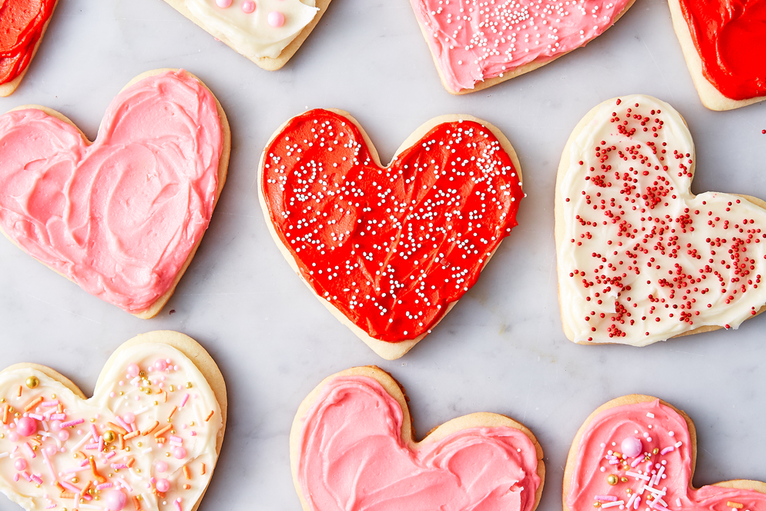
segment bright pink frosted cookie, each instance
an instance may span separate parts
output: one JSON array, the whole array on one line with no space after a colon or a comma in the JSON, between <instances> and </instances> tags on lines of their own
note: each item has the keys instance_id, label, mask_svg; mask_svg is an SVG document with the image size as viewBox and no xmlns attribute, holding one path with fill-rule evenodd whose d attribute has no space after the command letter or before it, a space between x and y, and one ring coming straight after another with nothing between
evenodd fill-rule
<instances>
[{"instance_id":1,"label":"bright pink frosted cookie","mask_svg":"<svg viewBox=\"0 0 766 511\"><path fill-rule=\"evenodd\" d=\"M40 106L23 106L0 116L0 230L26 252L94 295L144 319L156 315L170 297L200 244L225 181L230 148L230 132L226 117L215 97L197 78L183 71L154 70L135 78L109 105L95 142L91 143L64 115Z\"/></svg>"},{"instance_id":2,"label":"bright pink frosted cookie","mask_svg":"<svg viewBox=\"0 0 766 511\"><path fill-rule=\"evenodd\" d=\"M97 382L93 397L87 399L73 383L52 369L34 364L17 364L0 372L0 490L28 511L47 509L95 509L109 511L196 510L211 479L223 441L227 412L226 390L223 378L214 361L202 347L192 339L178 332L160 331L137 336L119 347L108 360Z\"/></svg>"},{"instance_id":3,"label":"bright pink frosted cookie","mask_svg":"<svg viewBox=\"0 0 766 511\"><path fill-rule=\"evenodd\" d=\"M394 379L377 367L358 367L327 377L302 403L296 415L290 438L291 464L295 485L305 511L334 511L344 509L372 509L379 510L438 509L444 511L479 509L487 511L534 511L541 496L545 474L542 449L533 435L527 428L505 416L488 413L477 413L454 419L434 429L420 442L414 442L410 416L403 391Z\"/></svg>"},{"instance_id":4,"label":"bright pink frosted cookie","mask_svg":"<svg viewBox=\"0 0 766 511\"><path fill-rule=\"evenodd\" d=\"M564 511L590 511L594 509L606 509L640 511L745 511L766 511L766 484L757 481L733 480L695 489L692 484L697 451L695 427L687 415L655 397L639 395L627 395L613 400L600 407L590 415L578 432L570 450L564 475L563 494Z\"/></svg>"},{"instance_id":5,"label":"bright pink frosted cookie","mask_svg":"<svg viewBox=\"0 0 766 511\"><path fill-rule=\"evenodd\" d=\"M494 2L445 0L410 0L424 36L429 46L443 84L451 94L463 94L483 89L533 70L588 43L614 24L633 4L634 0L590 0L566 1L498 0Z\"/></svg>"}]
</instances>

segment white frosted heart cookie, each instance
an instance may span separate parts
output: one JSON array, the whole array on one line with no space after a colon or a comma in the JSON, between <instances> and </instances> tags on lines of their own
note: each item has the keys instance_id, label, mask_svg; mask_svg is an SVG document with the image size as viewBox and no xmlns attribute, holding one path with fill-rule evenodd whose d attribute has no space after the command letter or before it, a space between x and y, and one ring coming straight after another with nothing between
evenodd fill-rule
<instances>
[{"instance_id":1,"label":"white frosted heart cookie","mask_svg":"<svg viewBox=\"0 0 766 511\"><path fill-rule=\"evenodd\" d=\"M52 369L35 364L17 364L0 372L0 491L28 511L47 509L94 509L114 511L196 510L211 479L223 441L227 412L226 390L223 378L214 361L196 341L178 332L158 331L137 336L120 346L108 360L89 399L69 380Z\"/></svg>"},{"instance_id":2,"label":"white frosted heart cookie","mask_svg":"<svg viewBox=\"0 0 766 511\"><path fill-rule=\"evenodd\" d=\"M169 4L203 29L264 69L269 70L279 70L297 51L315 27L329 6L331 0L164 0Z\"/></svg>"},{"instance_id":3,"label":"white frosted heart cookie","mask_svg":"<svg viewBox=\"0 0 766 511\"><path fill-rule=\"evenodd\" d=\"M607 101L594 108L580 121L567 142L559 167L555 201L559 296L564 331L569 339L582 344L616 343L642 346L676 336L722 328L733 328L762 311L766 300L766 286L762 283L766 267L766 203L753 197L713 192L692 195L690 188L696 165L693 141L683 118L669 104L640 94Z\"/></svg>"},{"instance_id":4,"label":"white frosted heart cookie","mask_svg":"<svg viewBox=\"0 0 766 511\"><path fill-rule=\"evenodd\" d=\"M203 239L226 179L232 137L226 117L215 96L196 77L182 70L159 69L137 76L116 97L107 109L96 139L92 144L70 120L52 109L34 105L21 106L0 117L0 231L23 250L90 293L143 319L155 316L172 295Z\"/></svg>"}]
</instances>

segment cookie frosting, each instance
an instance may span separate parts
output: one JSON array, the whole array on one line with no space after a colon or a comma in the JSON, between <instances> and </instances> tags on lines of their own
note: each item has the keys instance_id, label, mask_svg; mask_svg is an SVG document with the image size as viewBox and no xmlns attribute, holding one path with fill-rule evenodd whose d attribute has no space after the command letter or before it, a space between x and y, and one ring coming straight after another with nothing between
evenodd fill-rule
<instances>
[{"instance_id":1,"label":"cookie frosting","mask_svg":"<svg viewBox=\"0 0 766 511\"><path fill-rule=\"evenodd\" d=\"M215 36L232 43L243 52L250 56L276 58L289 43L311 22L318 12L315 0L185 0L185 5L191 13L204 23L206 29Z\"/></svg>"},{"instance_id":2,"label":"cookie frosting","mask_svg":"<svg viewBox=\"0 0 766 511\"><path fill-rule=\"evenodd\" d=\"M94 143L87 142L76 127L38 109L14 110L0 117L0 227L21 248L98 297L136 314L147 309L168 290L208 226L217 195L219 164L223 148L223 130L214 96L196 79L182 71L168 72L145 78L122 91L109 106Z\"/></svg>"},{"instance_id":3,"label":"cookie frosting","mask_svg":"<svg viewBox=\"0 0 766 511\"><path fill-rule=\"evenodd\" d=\"M13 81L17 77L26 69L30 62L36 46L43 32L46 23L50 17L56 4L56 0L9 0L0 2L0 85Z\"/></svg>"},{"instance_id":4,"label":"cookie frosting","mask_svg":"<svg viewBox=\"0 0 766 511\"><path fill-rule=\"evenodd\" d=\"M535 493L541 482L537 474L537 459L534 444L522 431L509 427L473 428L462 430L435 441L425 441L413 448L401 438L403 412L398 402L374 379L361 376L335 377L325 384L303 420L299 447L298 480L310 509L317 511L344 510L366 510L439 509L445 511L476 509L515 511L531 511L535 506Z\"/></svg>"},{"instance_id":5,"label":"cookie frosting","mask_svg":"<svg viewBox=\"0 0 766 511\"><path fill-rule=\"evenodd\" d=\"M761 511L766 509L766 495L753 490L729 488L712 485L695 489L691 488L693 445L685 419L670 407L656 400L612 407L600 413L587 424L577 447L574 469L569 482L569 492L564 497L568 511L589 511L602 508L639 511L691 510L700 511L729 511L736 510Z\"/></svg>"},{"instance_id":6,"label":"cookie frosting","mask_svg":"<svg viewBox=\"0 0 766 511\"><path fill-rule=\"evenodd\" d=\"M9 498L28 510L61 509L190 511L202 496L216 464L218 436L223 434L221 409L205 378L188 358L176 349L164 344L145 343L123 349L100 379L92 398L84 400L43 372L32 368L11 368L0 374L0 488Z\"/></svg>"},{"instance_id":7,"label":"cookie frosting","mask_svg":"<svg viewBox=\"0 0 766 511\"><path fill-rule=\"evenodd\" d=\"M484 263L516 223L516 211L523 194L513 161L489 129L474 121L445 122L433 128L417 142L397 155L389 167L380 167L373 158L364 138L352 121L328 110L312 110L290 120L264 150L262 190L276 234L299 268L300 274L320 298L330 303L374 339L397 342L424 335L445 314L450 303L459 299L477 280Z\"/></svg>"},{"instance_id":8,"label":"cookie frosting","mask_svg":"<svg viewBox=\"0 0 766 511\"><path fill-rule=\"evenodd\" d=\"M713 192L692 195L690 189L695 165L693 139L680 115L668 104L646 96L636 95L603 103L587 116L588 121L570 139L559 173L556 204L560 302L563 322L576 342L621 343L641 346L702 327L712 325L735 328L766 304L766 287L762 283L766 265L766 211L740 196Z\"/></svg>"},{"instance_id":9,"label":"cookie frosting","mask_svg":"<svg viewBox=\"0 0 766 511\"><path fill-rule=\"evenodd\" d=\"M766 45L762 44L766 37L766 3L762 0L746 0L742 1L726 0L711 2L700 0L679 0L681 11L692 36L692 40L701 59L703 74L708 81L726 97L736 100L743 100L766 95Z\"/></svg>"},{"instance_id":10,"label":"cookie frosting","mask_svg":"<svg viewBox=\"0 0 766 511\"><path fill-rule=\"evenodd\" d=\"M586 0L566 1L500 0L491 2L448 0L410 0L448 88L456 92L467 89L473 89L476 84L490 78L498 77L534 62L546 62L584 45L605 31L631 2L627 0Z\"/></svg>"}]
</instances>

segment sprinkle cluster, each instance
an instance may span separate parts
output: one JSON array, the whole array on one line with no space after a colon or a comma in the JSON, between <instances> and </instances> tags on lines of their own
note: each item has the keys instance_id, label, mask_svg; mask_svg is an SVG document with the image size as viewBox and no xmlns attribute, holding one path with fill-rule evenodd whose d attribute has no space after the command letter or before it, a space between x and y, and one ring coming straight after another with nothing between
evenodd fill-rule
<instances>
[{"instance_id":1,"label":"sprinkle cluster","mask_svg":"<svg viewBox=\"0 0 766 511\"><path fill-rule=\"evenodd\" d=\"M639 103L627 105L618 100L609 119L611 130L586 151L572 187L562 192L571 225L564 243L576 254L574 268L567 268L569 284L586 303L584 316L576 319L587 333L587 340L601 342L641 342L642 338L658 340L708 324L717 324L717 314L730 314L721 327L741 314L735 325L756 312L762 304L752 292L762 286L765 265L766 213L738 196L710 193L692 196L689 191L694 165L691 142L686 150L678 148L673 133L667 133L666 116L661 110L642 107Z\"/></svg>"},{"instance_id":2,"label":"sprinkle cluster","mask_svg":"<svg viewBox=\"0 0 766 511\"><path fill-rule=\"evenodd\" d=\"M378 167L356 126L344 117L325 110L314 110L292 119L265 150L262 187L274 226L283 244L293 255L304 278L321 298L326 299L373 338L394 342L415 338L425 333L446 312L448 304L459 299L476 281L482 266L516 223L515 216L523 192L512 161L490 130L473 121L442 123L395 158L389 167Z\"/></svg>"},{"instance_id":3,"label":"sprinkle cluster","mask_svg":"<svg viewBox=\"0 0 766 511\"><path fill-rule=\"evenodd\" d=\"M40 508L65 510L158 510L187 511L193 507L207 484L214 460L200 455L200 447L210 435L208 423L213 415L213 410L203 409L197 390L181 368L166 357L144 367L132 362L125 368L124 377L103 395L93 398L110 403L108 407L99 407L85 401L73 403L60 384L33 370L20 370L20 375L30 374L17 385L6 385L0 401L0 475L18 494L31 496Z\"/></svg>"}]
</instances>

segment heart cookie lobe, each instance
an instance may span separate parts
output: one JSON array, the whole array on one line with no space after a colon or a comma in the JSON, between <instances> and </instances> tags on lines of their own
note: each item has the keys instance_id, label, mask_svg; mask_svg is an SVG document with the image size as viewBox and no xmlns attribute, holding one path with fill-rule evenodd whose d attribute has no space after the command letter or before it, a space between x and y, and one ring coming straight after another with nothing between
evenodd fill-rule
<instances>
[{"instance_id":1,"label":"heart cookie lobe","mask_svg":"<svg viewBox=\"0 0 766 511\"><path fill-rule=\"evenodd\" d=\"M675 30L682 48L687 65L702 102L707 108L718 111L738 108L766 100L766 49L762 42L766 36L766 7L761 0L738 2L724 0L717 2L708 2L697 0L668 0Z\"/></svg>"},{"instance_id":2,"label":"heart cookie lobe","mask_svg":"<svg viewBox=\"0 0 766 511\"><path fill-rule=\"evenodd\" d=\"M277 70L284 66L297 51L315 27L329 6L330 0L164 0L203 29L262 68L268 70Z\"/></svg>"},{"instance_id":3,"label":"heart cookie lobe","mask_svg":"<svg viewBox=\"0 0 766 511\"><path fill-rule=\"evenodd\" d=\"M15 0L0 3L0 97L4 97L13 93L21 81L40 44L58 0Z\"/></svg>"},{"instance_id":4,"label":"heart cookie lobe","mask_svg":"<svg viewBox=\"0 0 766 511\"><path fill-rule=\"evenodd\" d=\"M668 404L654 397L639 395L629 395L612 400L599 408L588 418L578 432L570 450L565 471L563 495L564 511L584 511L596 508L661 511L670 510L711 510L744 509L755 511L766 509L766 484L756 481L734 480L695 489L691 483L697 452L695 428L690 418Z\"/></svg>"},{"instance_id":5,"label":"heart cookie lobe","mask_svg":"<svg viewBox=\"0 0 766 511\"><path fill-rule=\"evenodd\" d=\"M368 138L348 113L314 109L290 120L275 134L264 151L261 163L261 202L273 234L288 261L329 309L342 315L360 337L384 358L398 358L429 332L457 300L477 281L481 270L516 222L516 213L522 197L520 167L508 140L492 125L467 116L438 117L420 128L404 143L390 165L383 168Z\"/></svg>"},{"instance_id":6,"label":"heart cookie lobe","mask_svg":"<svg viewBox=\"0 0 766 511\"><path fill-rule=\"evenodd\" d=\"M561 160L556 189L556 232L560 304L565 333L570 340L581 343L617 343L641 346L680 335L723 327L734 328L759 312L766 301L766 288L762 283L766 268L766 212L760 199L714 192L693 195L690 190L696 162L692 138L681 116L668 104L647 96L635 95L602 103L585 116L570 137Z\"/></svg>"},{"instance_id":7,"label":"heart cookie lobe","mask_svg":"<svg viewBox=\"0 0 766 511\"><path fill-rule=\"evenodd\" d=\"M442 82L451 94L463 94L481 90L538 68L588 43L614 24L631 6L634 0L605 1L601 0L583 0L575 3L550 0L539 1L525 0L501 0L488 3L477 0L447 3L441 0L410 0L422 32L429 46Z\"/></svg>"},{"instance_id":8,"label":"heart cookie lobe","mask_svg":"<svg viewBox=\"0 0 766 511\"><path fill-rule=\"evenodd\" d=\"M112 355L101 374L92 397L87 399L73 383L49 368L33 364L19 364L0 372L0 431L0 490L28 511L47 509L107 509L111 511L174 509L184 511L195 511L213 473L223 440L226 420L226 388L217 366L201 346L183 334L166 331L141 335L127 342Z\"/></svg>"},{"instance_id":9,"label":"heart cookie lobe","mask_svg":"<svg viewBox=\"0 0 766 511\"><path fill-rule=\"evenodd\" d=\"M291 433L290 449L294 482L305 511L430 509L453 510L474 509L516 511L533 511L539 502L544 480L543 451L531 432L521 424L499 414L477 413L454 419L433 430L420 442L414 442L409 412L402 389L387 373L375 367L361 367L347 370L329 377L310 393L298 409Z\"/></svg>"},{"instance_id":10,"label":"heart cookie lobe","mask_svg":"<svg viewBox=\"0 0 766 511\"><path fill-rule=\"evenodd\" d=\"M0 116L0 230L25 251L92 294L144 319L156 315L172 294L202 239L225 181L230 145L230 133L224 112L211 92L195 77L181 70L156 70L137 77L109 105L95 142L91 143L65 116L43 107L21 107Z\"/></svg>"}]
</instances>

